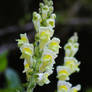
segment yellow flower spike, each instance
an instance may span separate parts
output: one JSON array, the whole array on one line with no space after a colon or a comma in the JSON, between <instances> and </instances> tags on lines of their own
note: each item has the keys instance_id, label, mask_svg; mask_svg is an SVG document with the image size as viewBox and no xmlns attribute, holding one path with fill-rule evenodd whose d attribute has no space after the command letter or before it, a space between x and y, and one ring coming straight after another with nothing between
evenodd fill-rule
<instances>
[{"instance_id":1,"label":"yellow flower spike","mask_svg":"<svg viewBox=\"0 0 92 92\"><path fill-rule=\"evenodd\" d=\"M58 66L57 69L57 78L60 80L64 81L65 80L69 80L70 70L68 67L64 66Z\"/></svg>"},{"instance_id":2,"label":"yellow flower spike","mask_svg":"<svg viewBox=\"0 0 92 92\"><path fill-rule=\"evenodd\" d=\"M77 61L76 58L72 57L65 57L64 61L64 65L70 68L71 72L72 73L77 71L78 73L80 69L78 68L80 64L81 63Z\"/></svg>"},{"instance_id":3,"label":"yellow flower spike","mask_svg":"<svg viewBox=\"0 0 92 92\"><path fill-rule=\"evenodd\" d=\"M57 86L58 86L58 90L56 91L61 92L69 92L70 89L72 85L68 82L62 81L59 80Z\"/></svg>"},{"instance_id":4,"label":"yellow flower spike","mask_svg":"<svg viewBox=\"0 0 92 92\"><path fill-rule=\"evenodd\" d=\"M49 49L56 53L57 55L59 52L59 48L62 48L58 45L60 44L60 40L59 39L54 37L53 39L49 41L47 45L48 45L48 49Z\"/></svg>"},{"instance_id":5,"label":"yellow flower spike","mask_svg":"<svg viewBox=\"0 0 92 92\"><path fill-rule=\"evenodd\" d=\"M26 33L24 34L20 34L20 39L16 40L18 41L18 46L20 47L25 43L29 43Z\"/></svg>"}]
</instances>

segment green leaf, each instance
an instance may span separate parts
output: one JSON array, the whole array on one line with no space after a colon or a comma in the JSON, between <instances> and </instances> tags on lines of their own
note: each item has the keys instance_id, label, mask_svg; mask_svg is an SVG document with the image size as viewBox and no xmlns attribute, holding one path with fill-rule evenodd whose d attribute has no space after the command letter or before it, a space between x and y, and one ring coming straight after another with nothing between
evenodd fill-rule
<instances>
[{"instance_id":1,"label":"green leaf","mask_svg":"<svg viewBox=\"0 0 92 92\"><path fill-rule=\"evenodd\" d=\"M6 69L7 65L8 61L7 63L7 53L8 55L7 51L5 52L0 54L0 72L2 72Z\"/></svg>"},{"instance_id":2,"label":"green leaf","mask_svg":"<svg viewBox=\"0 0 92 92\"><path fill-rule=\"evenodd\" d=\"M11 69L7 69L5 73L5 74L7 81L8 85L8 89L6 89L10 91L8 92L12 91L10 92L17 92L19 89L21 92L22 88L22 87L19 77L15 71Z\"/></svg>"}]
</instances>

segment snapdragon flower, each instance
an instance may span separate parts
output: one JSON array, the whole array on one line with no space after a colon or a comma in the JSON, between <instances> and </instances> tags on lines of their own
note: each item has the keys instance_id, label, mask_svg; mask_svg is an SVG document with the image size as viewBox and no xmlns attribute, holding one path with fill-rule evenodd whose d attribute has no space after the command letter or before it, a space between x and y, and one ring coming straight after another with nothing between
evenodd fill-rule
<instances>
[{"instance_id":1,"label":"snapdragon flower","mask_svg":"<svg viewBox=\"0 0 92 92\"><path fill-rule=\"evenodd\" d=\"M64 66L58 66L57 69L57 78L60 80L64 81L65 80L69 80L70 70L68 67Z\"/></svg>"},{"instance_id":2,"label":"snapdragon flower","mask_svg":"<svg viewBox=\"0 0 92 92\"><path fill-rule=\"evenodd\" d=\"M45 84L49 84L50 82L48 78L49 74L48 76L48 73L39 73L38 76L39 76L37 80L37 83L41 86L43 86Z\"/></svg>"},{"instance_id":3,"label":"snapdragon flower","mask_svg":"<svg viewBox=\"0 0 92 92\"><path fill-rule=\"evenodd\" d=\"M81 87L81 85L77 85L77 86L71 88L69 92L76 92L80 91Z\"/></svg>"},{"instance_id":4,"label":"snapdragon flower","mask_svg":"<svg viewBox=\"0 0 92 92\"><path fill-rule=\"evenodd\" d=\"M56 27L55 26L55 19L48 19L47 21L47 25L52 28Z\"/></svg>"},{"instance_id":5,"label":"snapdragon flower","mask_svg":"<svg viewBox=\"0 0 92 92\"><path fill-rule=\"evenodd\" d=\"M72 85L68 82L64 81L61 81L59 80L57 85L58 89L57 91L60 92L69 92L70 89Z\"/></svg>"},{"instance_id":6,"label":"snapdragon flower","mask_svg":"<svg viewBox=\"0 0 92 92\"><path fill-rule=\"evenodd\" d=\"M67 44L64 46L65 52L65 56L70 57L76 56L75 55L77 52L79 47L79 43L77 42L78 40L77 33L75 33L74 36L69 39Z\"/></svg>"},{"instance_id":7,"label":"snapdragon flower","mask_svg":"<svg viewBox=\"0 0 92 92\"><path fill-rule=\"evenodd\" d=\"M16 40L18 41L18 47L20 47L25 43L29 43L26 33L24 34L20 34L20 39Z\"/></svg>"},{"instance_id":8,"label":"snapdragon flower","mask_svg":"<svg viewBox=\"0 0 92 92\"><path fill-rule=\"evenodd\" d=\"M65 57L64 60L64 65L68 67L69 67L69 68L71 72L72 73L77 71L78 73L80 69L79 68L80 63L76 58L72 57Z\"/></svg>"},{"instance_id":9,"label":"snapdragon flower","mask_svg":"<svg viewBox=\"0 0 92 92\"><path fill-rule=\"evenodd\" d=\"M38 33L40 26L40 22L42 21L41 16L41 15L36 12L34 12L33 15L33 22L36 30Z\"/></svg>"},{"instance_id":10,"label":"snapdragon flower","mask_svg":"<svg viewBox=\"0 0 92 92\"><path fill-rule=\"evenodd\" d=\"M53 12L54 8L53 10L53 4L52 0L44 0L44 3L40 3L39 13L35 12L33 14L33 19L32 19L36 32L35 38L35 42L32 44L33 43L29 43L28 39L26 34L20 34L21 38L16 41L18 41L18 45L22 54L21 57L23 60L24 58L24 68L23 72L26 73L27 77L28 85L27 92L32 92L34 87L35 87L37 83L38 85L43 86L45 84L51 83L49 82L51 81L47 78L53 73L53 65L55 64L55 60L58 55L57 55L59 52L59 48L61 48L59 44L60 44L60 42L59 38L53 37L55 25L55 20L56 16Z\"/></svg>"}]
</instances>

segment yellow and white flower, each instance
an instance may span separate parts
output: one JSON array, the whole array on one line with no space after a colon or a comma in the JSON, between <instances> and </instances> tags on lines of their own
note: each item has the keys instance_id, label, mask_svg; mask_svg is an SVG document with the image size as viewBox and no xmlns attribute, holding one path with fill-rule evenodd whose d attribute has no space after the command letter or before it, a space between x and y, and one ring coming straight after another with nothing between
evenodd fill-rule
<instances>
[{"instance_id":1,"label":"yellow and white flower","mask_svg":"<svg viewBox=\"0 0 92 92\"><path fill-rule=\"evenodd\" d=\"M62 81L59 80L57 85L58 89L57 92L69 92L70 89L72 85L68 82Z\"/></svg>"},{"instance_id":2,"label":"yellow and white flower","mask_svg":"<svg viewBox=\"0 0 92 92\"><path fill-rule=\"evenodd\" d=\"M79 43L76 41L78 41L78 37L76 32L74 35L74 36L71 37L68 41L68 43L64 46L65 52L65 56L69 57L73 57L77 52L79 47Z\"/></svg>"},{"instance_id":3,"label":"yellow and white flower","mask_svg":"<svg viewBox=\"0 0 92 92\"><path fill-rule=\"evenodd\" d=\"M24 69L23 73L28 72L32 72L31 65L32 64L29 64L25 59L24 64Z\"/></svg>"},{"instance_id":4,"label":"yellow and white flower","mask_svg":"<svg viewBox=\"0 0 92 92\"><path fill-rule=\"evenodd\" d=\"M26 33L24 34L20 34L20 39L16 40L18 41L18 46L20 47L25 43L29 43Z\"/></svg>"},{"instance_id":5,"label":"yellow and white flower","mask_svg":"<svg viewBox=\"0 0 92 92\"><path fill-rule=\"evenodd\" d=\"M36 12L34 12L33 15L33 22L37 32L39 31L40 25L41 19L42 21L40 14L39 14Z\"/></svg>"},{"instance_id":6,"label":"yellow and white flower","mask_svg":"<svg viewBox=\"0 0 92 92\"><path fill-rule=\"evenodd\" d=\"M51 38L54 32L54 30L52 28L48 27L40 27L39 32L40 44L40 49L43 49L46 44L50 39L50 36Z\"/></svg>"},{"instance_id":7,"label":"yellow and white flower","mask_svg":"<svg viewBox=\"0 0 92 92\"><path fill-rule=\"evenodd\" d=\"M55 26L55 19L48 19L47 22L47 26L50 26L48 27L54 28Z\"/></svg>"},{"instance_id":8,"label":"yellow and white flower","mask_svg":"<svg viewBox=\"0 0 92 92\"><path fill-rule=\"evenodd\" d=\"M57 55L56 53L53 53L53 51L47 48L44 48L43 51L43 55L49 54L50 55L54 58L52 59L56 59Z\"/></svg>"},{"instance_id":9,"label":"yellow and white flower","mask_svg":"<svg viewBox=\"0 0 92 92\"><path fill-rule=\"evenodd\" d=\"M22 59L26 59L26 60L28 64L32 64L32 57L34 53L34 49L33 44L25 43L27 44L23 44L20 49L22 53L21 57Z\"/></svg>"},{"instance_id":10,"label":"yellow and white flower","mask_svg":"<svg viewBox=\"0 0 92 92\"><path fill-rule=\"evenodd\" d=\"M69 57L73 57L77 52L79 47L79 44L77 43L72 44L72 42L71 44L70 42L66 44L64 48L65 50L65 56Z\"/></svg>"},{"instance_id":11,"label":"yellow and white flower","mask_svg":"<svg viewBox=\"0 0 92 92\"><path fill-rule=\"evenodd\" d=\"M50 51L48 53L47 51L43 53L41 60L42 63L40 64L39 71L41 72L48 71L46 70L51 69L51 67L53 67L54 62L55 64L54 57Z\"/></svg>"},{"instance_id":12,"label":"yellow and white flower","mask_svg":"<svg viewBox=\"0 0 92 92\"><path fill-rule=\"evenodd\" d=\"M68 80L69 80L70 70L67 66L58 66L57 69L57 77L58 79L63 81Z\"/></svg>"},{"instance_id":13,"label":"yellow and white flower","mask_svg":"<svg viewBox=\"0 0 92 92\"><path fill-rule=\"evenodd\" d=\"M77 86L71 88L69 92L77 92L81 90L81 85L77 85Z\"/></svg>"},{"instance_id":14,"label":"yellow and white flower","mask_svg":"<svg viewBox=\"0 0 92 92\"><path fill-rule=\"evenodd\" d=\"M32 44L26 43L28 44L23 44L20 49L22 53L23 57L28 56L32 56L34 52L33 51L34 49L33 44Z\"/></svg>"},{"instance_id":15,"label":"yellow and white flower","mask_svg":"<svg viewBox=\"0 0 92 92\"><path fill-rule=\"evenodd\" d=\"M71 73L76 72L77 71L78 73L80 69L79 68L80 62L78 62L78 60L76 58L72 57L65 57L64 60L64 65L70 68Z\"/></svg>"},{"instance_id":16,"label":"yellow and white flower","mask_svg":"<svg viewBox=\"0 0 92 92\"><path fill-rule=\"evenodd\" d=\"M38 85L43 86L45 84L49 84L50 82L48 78L49 74L48 76L48 73L38 73L38 77L37 82Z\"/></svg>"},{"instance_id":17,"label":"yellow and white flower","mask_svg":"<svg viewBox=\"0 0 92 92\"><path fill-rule=\"evenodd\" d=\"M59 52L59 48L62 48L58 45L60 44L60 40L58 38L54 37L53 39L52 37L52 41L51 39L47 44L47 48L51 50L55 53L58 54Z\"/></svg>"},{"instance_id":18,"label":"yellow and white flower","mask_svg":"<svg viewBox=\"0 0 92 92\"><path fill-rule=\"evenodd\" d=\"M52 28L48 27L40 27L39 32L39 36L41 40L47 40L45 39L49 40L51 36L52 38L54 31Z\"/></svg>"}]
</instances>

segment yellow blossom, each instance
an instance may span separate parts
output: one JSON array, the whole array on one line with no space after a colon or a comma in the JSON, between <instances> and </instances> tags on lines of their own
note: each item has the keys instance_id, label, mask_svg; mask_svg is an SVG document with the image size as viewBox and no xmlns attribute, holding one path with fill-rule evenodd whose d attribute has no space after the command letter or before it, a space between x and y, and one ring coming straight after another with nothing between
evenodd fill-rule
<instances>
[{"instance_id":1,"label":"yellow blossom","mask_svg":"<svg viewBox=\"0 0 92 92\"><path fill-rule=\"evenodd\" d=\"M58 66L57 69L57 78L60 80L64 80L62 81L66 80L69 80L70 71L68 67L64 66Z\"/></svg>"}]
</instances>

